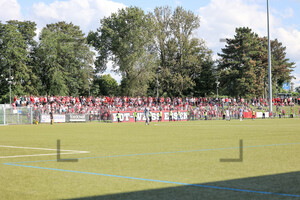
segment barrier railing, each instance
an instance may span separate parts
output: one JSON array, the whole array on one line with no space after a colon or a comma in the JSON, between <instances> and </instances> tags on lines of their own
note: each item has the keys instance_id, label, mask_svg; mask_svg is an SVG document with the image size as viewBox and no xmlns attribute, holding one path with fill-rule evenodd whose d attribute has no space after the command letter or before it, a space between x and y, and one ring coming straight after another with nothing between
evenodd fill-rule
<instances>
[{"instance_id":1,"label":"barrier railing","mask_svg":"<svg viewBox=\"0 0 300 200\"><path fill-rule=\"evenodd\" d=\"M19 124L32 124L33 122L33 111L32 107L24 107L14 108L10 106L5 105L1 105L0 108L0 124L4 125Z\"/></svg>"},{"instance_id":2,"label":"barrier railing","mask_svg":"<svg viewBox=\"0 0 300 200\"><path fill-rule=\"evenodd\" d=\"M78 114L74 113L70 114L54 114L53 117L55 123L77 123L97 121L98 122L141 122L146 120L143 111L137 111L136 116L133 111L106 111L101 113L85 114ZM41 123L50 123L50 114L46 114L41 112L41 110L30 107L20 107L14 108L8 105L0 105L0 125L23 124L32 124L36 122ZM172 111L172 118L170 118L168 110L164 110L160 115L160 111L151 111L151 121L155 122L159 120L162 121L183 121L206 120L226 120L226 116L225 116L223 111L219 110L218 112L208 112L206 113L198 110L194 111L180 110L180 115L179 117L176 110ZM260 111L255 113L255 118L257 119L268 118L274 118L272 119L280 118L296 118L300 117L299 111L293 107L286 107L277 109L270 116L269 112L264 112ZM236 111L230 113L230 120L236 120L240 118L239 113ZM243 112L243 119L252 119L252 112Z\"/></svg>"}]
</instances>

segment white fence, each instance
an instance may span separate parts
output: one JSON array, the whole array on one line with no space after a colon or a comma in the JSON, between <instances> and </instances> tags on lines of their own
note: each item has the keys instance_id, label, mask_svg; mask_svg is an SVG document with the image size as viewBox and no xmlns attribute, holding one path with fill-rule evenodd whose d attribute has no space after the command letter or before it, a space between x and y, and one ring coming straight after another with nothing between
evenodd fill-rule
<instances>
[{"instance_id":1,"label":"white fence","mask_svg":"<svg viewBox=\"0 0 300 200\"><path fill-rule=\"evenodd\" d=\"M50 123L50 115L42 113L41 110L35 110L31 106L25 107L20 107L14 108L7 104L0 104L0 125L26 124L32 124L36 121L40 123ZM53 117L55 123L62 123L66 122L66 123L95 121L104 122L112 122L111 114L106 116L106 113L98 113L94 115L90 114L77 114L54 114ZM265 118L270 118L268 117L277 118L283 118L300 117L300 108L294 107L286 107L282 108L274 108L273 116L269 116L268 112L265 113ZM194 115L190 112L189 117L188 115L188 120L200 120L205 118L199 115ZM208 119L214 120L217 119L222 119L221 114L220 117L208 115ZM260 119L263 118L263 113L258 111L256 118ZM233 115L231 119L238 119L238 115ZM281 114L279 117L279 112Z\"/></svg>"},{"instance_id":2,"label":"white fence","mask_svg":"<svg viewBox=\"0 0 300 200\"><path fill-rule=\"evenodd\" d=\"M20 124L32 124L33 122L33 111L32 107L24 107L14 108L11 106L7 105L3 104L5 105L0 105L0 125Z\"/></svg>"}]
</instances>

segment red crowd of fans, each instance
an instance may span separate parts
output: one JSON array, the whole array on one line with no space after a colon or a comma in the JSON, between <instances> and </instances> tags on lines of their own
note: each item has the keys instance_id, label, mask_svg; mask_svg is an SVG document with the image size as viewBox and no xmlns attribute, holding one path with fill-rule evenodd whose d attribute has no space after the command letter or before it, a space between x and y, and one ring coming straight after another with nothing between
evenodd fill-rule
<instances>
[{"instance_id":1,"label":"red crowd of fans","mask_svg":"<svg viewBox=\"0 0 300 200\"><path fill-rule=\"evenodd\" d=\"M246 100L242 98L223 98L219 99L215 98L197 97L188 97L184 98L178 97L173 98L167 97L166 98L162 97L157 98L153 97L111 97L107 96L93 97L86 97L82 96L78 97L68 96L23 96L19 97L15 96L13 104L14 107L27 106L32 106L35 110L39 110L43 113L48 113L51 111L55 113L65 114L68 113L92 114L103 113L113 111L123 111L144 110L145 106L149 106L151 110L171 110L169 109L178 110L191 110L191 112L199 112L204 113L206 110L211 115L215 115L225 105L231 109L234 112L238 113L239 108L243 108L245 110L250 110L250 105L257 107L268 107L268 99L258 98L254 98L250 100ZM300 106L300 98L275 98L271 100L275 106L284 106L293 105L298 103Z\"/></svg>"}]
</instances>

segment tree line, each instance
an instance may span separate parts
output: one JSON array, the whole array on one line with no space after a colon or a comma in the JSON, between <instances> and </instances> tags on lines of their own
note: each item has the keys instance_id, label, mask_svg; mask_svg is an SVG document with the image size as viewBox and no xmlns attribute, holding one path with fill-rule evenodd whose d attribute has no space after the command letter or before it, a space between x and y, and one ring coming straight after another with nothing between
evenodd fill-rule
<instances>
[{"instance_id":1,"label":"tree line","mask_svg":"<svg viewBox=\"0 0 300 200\"><path fill-rule=\"evenodd\" d=\"M20 21L12 20L5 23L0 22L0 102L9 102L9 85L12 90L12 95L68 95L77 96L97 95L155 96L212 96L216 94L216 78L220 81L219 91L221 95L240 97L258 97L266 95L268 82L267 73L268 64L267 39L259 36L247 27L236 28L234 37L226 40L226 44L219 55L220 59L214 61L212 57L213 53L206 45L205 41L195 35L200 26L200 18L196 14L181 7L173 8L167 7L156 7L153 12L145 13L142 9L135 7L128 7L101 19L99 28L85 35L80 27L71 23L59 22L46 25L36 40L36 23L31 21ZM291 73L296 65L286 57L286 48L276 39L271 42L272 58L272 83L275 88L292 79ZM112 65L113 71L122 77L120 84L109 75L99 75L106 71L108 65Z\"/></svg>"}]
</instances>

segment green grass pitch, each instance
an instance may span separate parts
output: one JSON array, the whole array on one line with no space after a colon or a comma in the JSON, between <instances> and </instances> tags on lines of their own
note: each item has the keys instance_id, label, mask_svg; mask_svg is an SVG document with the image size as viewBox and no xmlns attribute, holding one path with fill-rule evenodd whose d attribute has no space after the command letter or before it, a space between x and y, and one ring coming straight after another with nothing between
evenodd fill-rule
<instances>
[{"instance_id":1,"label":"green grass pitch","mask_svg":"<svg viewBox=\"0 0 300 200\"><path fill-rule=\"evenodd\" d=\"M142 123L105 124L101 123L40 125L0 126L0 199L118 199L127 200L174 199L178 200L197 199L213 200L217 199L228 200L300 199L300 119L266 119L266 120L170 122L158 123L151 123L149 127ZM60 140L61 159L78 159L77 162L57 162L57 140ZM220 162L220 159L234 159L238 162ZM240 157L240 140L243 140L242 159Z\"/></svg>"}]
</instances>

